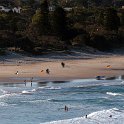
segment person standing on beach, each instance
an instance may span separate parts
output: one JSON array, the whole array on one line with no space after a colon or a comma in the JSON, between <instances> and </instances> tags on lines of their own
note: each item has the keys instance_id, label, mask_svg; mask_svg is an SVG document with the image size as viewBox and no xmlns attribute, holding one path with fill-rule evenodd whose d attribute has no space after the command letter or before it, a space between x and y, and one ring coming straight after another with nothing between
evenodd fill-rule
<instances>
[{"instance_id":1,"label":"person standing on beach","mask_svg":"<svg viewBox=\"0 0 124 124\"><path fill-rule=\"evenodd\" d=\"M111 68L111 65L107 65L106 68Z\"/></svg>"},{"instance_id":2,"label":"person standing on beach","mask_svg":"<svg viewBox=\"0 0 124 124\"><path fill-rule=\"evenodd\" d=\"M14 74L18 75L18 71Z\"/></svg>"},{"instance_id":3,"label":"person standing on beach","mask_svg":"<svg viewBox=\"0 0 124 124\"><path fill-rule=\"evenodd\" d=\"M62 67L64 68L65 67L65 63L63 62L61 62Z\"/></svg>"},{"instance_id":4,"label":"person standing on beach","mask_svg":"<svg viewBox=\"0 0 124 124\"><path fill-rule=\"evenodd\" d=\"M48 69L46 69L46 73L49 74L50 72L50 70Z\"/></svg>"},{"instance_id":5,"label":"person standing on beach","mask_svg":"<svg viewBox=\"0 0 124 124\"><path fill-rule=\"evenodd\" d=\"M32 86L33 76L31 79L31 88Z\"/></svg>"},{"instance_id":6,"label":"person standing on beach","mask_svg":"<svg viewBox=\"0 0 124 124\"><path fill-rule=\"evenodd\" d=\"M31 88L32 86L32 79L31 81Z\"/></svg>"},{"instance_id":7,"label":"person standing on beach","mask_svg":"<svg viewBox=\"0 0 124 124\"><path fill-rule=\"evenodd\" d=\"M26 87L26 80L24 80L25 85Z\"/></svg>"}]
</instances>

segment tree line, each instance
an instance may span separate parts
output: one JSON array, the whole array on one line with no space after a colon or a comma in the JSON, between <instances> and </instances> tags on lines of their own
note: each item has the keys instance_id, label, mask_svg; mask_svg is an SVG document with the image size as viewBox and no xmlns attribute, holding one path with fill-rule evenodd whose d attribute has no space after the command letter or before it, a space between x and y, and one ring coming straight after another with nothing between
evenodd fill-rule
<instances>
[{"instance_id":1,"label":"tree line","mask_svg":"<svg viewBox=\"0 0 124 124\"><path fill-rule=\"evenodd\" d=\"M82 48L86 45L96 48L100 50L107 50L113 48L117 46L121 46L124 44L123 41L124 11L121 9L117 9L113 7L108 7L104 8L100 7L90 8L76 7L72 7L72 11L65 11L64 7L60 6L58 2L53 0L54 10L52 11L49 10L49 4L47 0L41 0L39 4L35 6L34 1L35 0L30 0L30 2L22 7L22 10L20 14L15 13L11 12L7 13L3 12L0 12L0 48L15 47L21 48L22 50L38 54L42 54L42 51L48 50L65 50L71 47L77 46Z\"/></svg>"}]
</instances>

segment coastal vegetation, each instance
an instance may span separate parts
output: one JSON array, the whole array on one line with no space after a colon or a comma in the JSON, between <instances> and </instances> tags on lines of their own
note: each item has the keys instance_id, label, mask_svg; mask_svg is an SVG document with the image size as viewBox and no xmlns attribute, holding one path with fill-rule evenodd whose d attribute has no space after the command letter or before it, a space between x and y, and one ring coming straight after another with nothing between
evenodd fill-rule
<instances>
[{"instance_id":1,"label":"coastal vegetation","mask_svg":"<svg viewBox=\"0 0 124 124\"><path fill-rule=\"evenodd\" d=\"M67 49L78 47L83 49L86 45L102 51L116 49L114 48L119 48L124 47L124 11L123 7L124 1L122 0L120 1L116 0L115 3L111 4L113 2L110 0L105 0L103 3L103 0L93 1L89 0L89 4L86 0L79 0L69 1L61 0L63 1L56 0L52 0L48 2L47 0L38 0L40 1L30 0L23 1L21 0L1 0L0 6L5 6L11 8L15 6L21 6L21 13L11 12L13 11L5 12L0 9L0 49L7 49L11 47L18 48L21 50L35 54L41 54L45 51L50 50L50 51L57 50L69 50Z\"/></svg>"}]
</instances>

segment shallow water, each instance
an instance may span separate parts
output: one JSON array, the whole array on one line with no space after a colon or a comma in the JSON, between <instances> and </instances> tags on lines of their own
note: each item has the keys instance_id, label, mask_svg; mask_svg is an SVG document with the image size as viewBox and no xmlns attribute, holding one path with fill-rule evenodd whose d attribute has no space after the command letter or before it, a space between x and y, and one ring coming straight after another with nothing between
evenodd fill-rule
<instances>
[{"instance_id":1,"label":"shallow water","mask_svg":"<svg viewBox=\"0 0 124 124\"><path fill-rule=\"evenodd\" d=\"M81 80L75 80L68 82L49 82L39 83L33 82L32 88L28 82L26 86L23 84L8 84L0 85L0 123L3 124L41 124L47 122L46 124L78 124L98 124L96 123L107 124L109 123L114 124L123 124L124 120L124 81L120 79L112 80L104 80L86 79ZM65 104L69 109L69 110L65 112L64 108ZM88 115L88 118L85 118L85 115ZM108 117L112 114L112 118ZM62 119L64 121L58 121Z\"/></svg>"}]
</instances>

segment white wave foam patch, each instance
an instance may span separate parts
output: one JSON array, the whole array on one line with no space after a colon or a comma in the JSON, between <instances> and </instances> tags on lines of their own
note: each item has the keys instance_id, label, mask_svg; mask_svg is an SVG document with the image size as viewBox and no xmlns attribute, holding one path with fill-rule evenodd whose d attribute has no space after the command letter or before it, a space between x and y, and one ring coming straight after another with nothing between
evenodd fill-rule
<instances>
[{"instance_id":1,"label":"white wave foam patch","mask_svg":"<svg viewBox=\"0 0 124 124\"><path fill-rule=\"evenodd\" d=\"M39 89L43 89L52 90L59 90L63 88L60 87L39 87Z\"/></svg>"},{"instance_id":2,"label":"white wave foam patch","mask_svg":"<svg viewBox=\"0 0 124 124\"><path fill-rule=\"evenodd\" d=\"M31 90L24 90L20 93L23 94L31 94L37 91L37 89L33 89Z\"/></svg>"},{"instance_id":3,"label":"white wave foam patch","mask_svg":"<svg viewBox=\"0 0 124 124\"><path fill-rule=\"evenodd\" d=\"M55 121L43 123L39 123L42 124L122 124L123 121L124 123L124 111L123 113L117 109L115 108L112 109L99 111L98 112L94 112L88 115L87 118L85 117L76 118L64 120ZM111 114L111 118L110 116Z\"/></svg>"},{"instance_id":4,"label":"white wave foam patch","mask_svg":"<svg viewBox=\"0 0 124 124\"><path fill-rule=\"evenodd\" d=\"M4 94L0 96L0 98L4 98L12 96L17 95L16 93L12 93L8 94Z\"/></svg>"},{"instance_id":5,"label":"white wave foam patch","mask_svg":"<svg viewBox=\"0 0 124 124\"><path fill-rule=\"evenodd\" d=\"M47 100L36 100L32 101L23 101L21 102L28 103L26 102L35 104L47 102Z\"/></svg>"},{"instance_id":6,"label":"white wave foam patch","mask_svg":"<svg viewBox=\"0 0 124 124\"><path fill-rule=\"evenodd\" d=\"M2 89L0 90L3 94L7 94L9 92Z\"/></svg>"},{"instance_id":7,"label":"white wave foam patch","mask_svg":"<svg viewBox=\"0 0 124 124\"><path fill-rule=\"evenodd\" d=\"M122 94L118 93L106 92L107 95L118 96L122 96Z\"/></svg>"},{"instance_id":8,"label":"white wave foam patch","mask_svg":"<svg viewBox=\"0 0 124 124\"><path fill-rule=\"evenodd\" d=\"M37 91L37 89L33 89L30 91L35 92Z\"/></svg>"},{"instance_id":9,"label":"white wave foam patch","mask_svg":"<svg viewBox=\"0 0 124 124\"><path fill-rule=\"evenodd\" d=\"M60 87L50 87L47 89L54 90L60 90L62 88Z\"/></svg>"},{"instance_id":10,"label":"white wave foam patch","mask_svg":"<svg viewBox=\"0 0 124 124\"><path fill-rule=\"evenodd\" d=\"M24 90L23 92L22 90L22 94L32 94L32 92Z\"/></svg>"}]
</instances>

